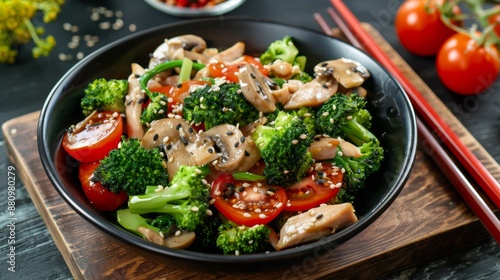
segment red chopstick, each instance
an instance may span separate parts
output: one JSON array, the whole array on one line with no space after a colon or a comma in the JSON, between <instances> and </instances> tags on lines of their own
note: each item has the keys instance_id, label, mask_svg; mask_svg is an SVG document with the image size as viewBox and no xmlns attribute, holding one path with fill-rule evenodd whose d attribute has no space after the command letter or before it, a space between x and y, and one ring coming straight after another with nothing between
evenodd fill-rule
<instances>
[{"instance_id":1,"label":"red chopstick","mask_svg":"<svg viewBox=\"0 0 500 280\"><path fill-rule=\"evenodd\" d=\"M351 43L357 47L366 50L382 64L401 82L408 94L411 100L417 108L420 114L430 113L426 120L438 120L435 122L428 121L437 128L441 124L445 126L436 130L443 131L453 134L449 138L455 142L450 149L458 147L464 147L470 154L459 153L459 156L473 157L470 159L466 158L462 159L467 163L473 163L480 166L473 166L467 171L471 173L481 170L488 175L481 174L473 177L486 178L480 181L482 187L491 190L498 190L498 183L479 161L440 118L430 105L421 97L417 90L379 47L374 43L372 39L362 27L357 19L341 1L335 0L331 0L333 6L337 8L344 18L346 23L336 11L331 8L327 9L329 14ZM426 151L440 167L449 180L472 210L477 216L496 241L500 244L500 222L492 211L461 172L454 162L433 136L424 124L417 118L417 126L419 135L422 137L423 145ZM320 26L326 34L332 35L332 31L328 25L320 15L316 13L314 16ZM495 203L500 200L500 196L495 196ZM489 182L488 177L493 182ZM487 187L483 187L486 183Z\"/></svg>"},{"instance_id":2,"label":"red chopstick","mask_svg":"<svg viewBox=\"0 0 500 280\"><path fill-rule=\"evenodd\" d=\"M498 208L500 208L500 184L484 166L472 152L443 120L428 102L424 99L415 86L411 82L397 67L372 39L368 33L362 27L359 21L341 0L329 0L343 18L346 24L357 39L365 51L369 53L383 65L401 84L407 93L412 103L417 111L435 133L440 136L440 140L445 144L453 155L475 180L478 184Z\"/></svg>"}]
</instances>

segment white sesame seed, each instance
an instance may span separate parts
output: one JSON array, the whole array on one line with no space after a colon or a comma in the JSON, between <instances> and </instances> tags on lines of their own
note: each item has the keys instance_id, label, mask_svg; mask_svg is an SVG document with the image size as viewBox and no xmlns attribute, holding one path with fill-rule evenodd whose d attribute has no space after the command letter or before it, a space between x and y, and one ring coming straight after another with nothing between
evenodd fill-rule
<instances>
[{"instance_id":1,"label":"white sesame seed","mask_svg":"<svg viewBox=\"0 0 500 280\"><path fill-rule=\"evenodd\" d=\"M264 214L259 214L259 218L262 219L264 219L268 217Z\"/></svg>"},{"instance_id":2,"label":"white sesame seed","mask_svg":"<svg viewBox=\"0 0 500 280\"><path fill-rule=\"evenodd\" d=\"M179 230L177 230L174 235L176 236L180 236L181 235L181 231Z\"/></svg>"},{"instance_id":3,"label":"white sesame seed","mask_svg":"<svg viewBox=\"0 0 500 280\"><path fill-rule=\"evenodd\" d=\"M248 213L246 212L242 214L244 215L242 216L246 217L250 217L252 216Z\"/></svg>"},{"instance_id":4,"label":"white sesame seed","mask_svg":"<svg viewBox=\"0 0 500 280\"><path fill-rule=\"evenodd\" d=\"M134 32L137 30L137 26L134 24L130 24L129 27L129 31Z\"/></svg>"},{"instance_id":5,"label":"white sesame seed","mask_svg":"<svg viewBox=\"0 0 500 280\"><path fill-rule=\"evenodd\" d=\"M194 206L190 209L194 212L198 212L199 210L200 209L196 206Z\"/></svg>"}]
</instances>

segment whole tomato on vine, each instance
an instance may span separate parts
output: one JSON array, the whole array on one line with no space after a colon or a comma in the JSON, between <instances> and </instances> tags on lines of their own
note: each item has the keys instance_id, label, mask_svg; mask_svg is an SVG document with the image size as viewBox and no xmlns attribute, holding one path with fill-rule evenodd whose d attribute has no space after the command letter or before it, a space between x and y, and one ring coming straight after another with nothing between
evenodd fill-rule
<instances>
[{"instance_id":1,"label":"whole tomato on vine","mask_svg":"<svg viewBox=\"0 0 500 280\"><path fill-rule=\"evenodd\" d=\"M400 42L406 49L415 54L425 56L435 55L446 39L456 33L456 31L447 26L441 19L441 13L444 12L438 8L443 2L443 0L406 0L398 9L395 20L395 29ZM461 9L457 6L452 6L446 12L448 17L451 18L461 14ZM452 23L458 26L462 26L462 21L453 19Z\"/></svg>"},{"instance_id":2,"label":"whole tomato on vine","mask_svg":"<svg viewBox=\"0 0 500 280\"><path fill-rule=\"evenodd\" d=\"M464 95L474 95L482 92L491 86L497 79L500 69L500 57L499 52L495 45L489 44L479 45L477 40L467 34L461 33L457 33L446 41L439 51L436 60L437 71L440 79L446 87L456 93Z\"/></svg>"}]
</instances>

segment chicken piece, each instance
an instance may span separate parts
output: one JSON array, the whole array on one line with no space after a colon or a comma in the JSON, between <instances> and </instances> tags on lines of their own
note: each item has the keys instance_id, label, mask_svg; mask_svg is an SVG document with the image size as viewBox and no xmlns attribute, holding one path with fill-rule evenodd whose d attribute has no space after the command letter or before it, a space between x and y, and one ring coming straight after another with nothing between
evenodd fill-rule
<instances>
[{"instance_id":1,"label":"chicken piece","mask_svg":"<svg viewBox=\"0 0 500 280\"><path fill-rule=\"evenodd\" d=\"M275 249L280 250L297 245L316 241L348 226L355 223L358 219L351 203L343 203L343 204L325 205L310 209L309 211L299 214L288 219L281 229L278 243Z\"/></svg>"},{"instance_id":2,"label":"chicken piece","mask_svg":"<svg viewBox=\"0 0 500 280\"><path fill-rule=\"evenodd\" d=\"M331 96L335 95L338 91L338 82L331 76L321 76L323 77L318 77L300 87L295 93L291 94L289 101L285 104L284 108L288 110L291 109L297 109L305 106L308 107L312 107L320 105L327 101Z\"/></svg>"},{"instance_id":3,"label":"chicken piece","mask_svg":"<svg viewBox=\"0 0 500 280\"><path fill-rule=\"evenodd\" d=\"M144 69L139 64L133 63L131 66L132 72L128 78L128 82L129 86L128 92L125 98L126 109L127 131L128 137L142 139L144 133L144 129L140 121L140 117L142 113L142 104L145 100L145 93L141 89L139 79L140 75L144 74Z\"/></svg>"}]
</instances>

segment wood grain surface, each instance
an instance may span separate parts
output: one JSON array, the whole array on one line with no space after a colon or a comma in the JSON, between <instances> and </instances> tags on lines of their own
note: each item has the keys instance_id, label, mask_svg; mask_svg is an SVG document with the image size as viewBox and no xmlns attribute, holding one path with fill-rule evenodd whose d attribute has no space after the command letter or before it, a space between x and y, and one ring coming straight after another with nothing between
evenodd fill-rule
<instances>
[{"instance_id":1,"label":"wood grain surface","mask_svg":"<svg viewBox=\"0 0 500 280\"><path fill-rule=\"evenodd\" d=\"M376 278L447 254L457 249L475 245L486 239L489 235L431 160L422 150L418 150L413 170L406 185L396 200L381 217L355 237L334 249L330 249L326 246L318 255L306 257L303 260L281 270L249 273L239 275L220 273L199 273L177 269L144 258L128 248L114 242L74 212L57 193L46 176L40 161L36 145L36 130L39 112L35 112L6 122L2 127L10 160L16 167L19 174L73 275L77 279L100 279L104 278L123 279L234 279L237 275L239 279L286 279L363 278ZM411 69L391 48L373 28L370 32L391 57L416 84L447 122L474 153L481 160L496 179L500 180L500 167L474 138L446 108L434 94Z\"/></svg>"}]
</instances>

